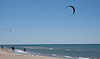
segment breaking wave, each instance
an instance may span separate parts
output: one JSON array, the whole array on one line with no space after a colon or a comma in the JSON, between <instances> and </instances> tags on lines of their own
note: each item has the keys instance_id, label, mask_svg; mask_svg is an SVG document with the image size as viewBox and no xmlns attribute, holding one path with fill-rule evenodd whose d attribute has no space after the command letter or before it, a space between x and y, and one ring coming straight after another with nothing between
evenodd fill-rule
<instances>
[{"instance_id":1,"label":"breaking wave","mask_svg":"<svg viewBox=\"0 0 100 59\"><path fill-rule=\"evenodd\" d=\"M15 51L15 53L26 54L27 52L22 51L24 50L15 49L14 53Z\"/></svg>"}]
</instances>

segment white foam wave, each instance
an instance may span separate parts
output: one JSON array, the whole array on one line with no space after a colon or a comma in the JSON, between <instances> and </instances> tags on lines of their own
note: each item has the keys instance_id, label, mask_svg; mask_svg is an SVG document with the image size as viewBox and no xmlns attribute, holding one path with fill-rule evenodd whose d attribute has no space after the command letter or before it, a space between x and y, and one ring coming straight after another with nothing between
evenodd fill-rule
<instances>
[{"instance_id":1,"label":"white foam wave","mask_svg":"<svg viewBox=\"0 0 100 59\"><path fill-rule=\"evenodd\" d=\"M73 58L70 56L63 56L66 58Z\"/></svg>"},{"instance_id":2,"label":"white foam wave","mask_svg":"<svg viewBox=\"0 0 100 59\"><path fill-rule=\"evenodd\" d=\"M52 56L56 56L56 54L52 54Z\"/></svg>"},{"instance_id":3,"label":"white foam wave","mask_svg":"<svg viewBox=\"0 0 100 59\"><path fill-rule=\"evenodd\" d=\"M75 50L78 51L85 51L83 50Z\"/></svg>"},{"instance_id":4,"label":"white foam wave","mask_svg":"<svg viewBox=\"0 0 100 59\"><path fill-rule=\"evenodd\" d=\"M25 47L23 48L32 49L46 49L48 48L42 47Z\"/></svg>"},{"instance_id":5,"label":"white foam wave","mask_svg":"<svg viewBox=\"0 0 100 59\"><path fill-rule=\"evenodd\" d=\"M53 48L50 48L51 51Z\"/></svg>"},{"instance_id":6,"label":"white foam wave","mask_svg":"<svg viewBox=\"0 0 100 59\"><path fill-rule=\"evenodd\" d=\"M91 59L89 58L79 57L78 59Z\"/></svg>"},{"instance_id":7,"label":"white foam wave","mask_svg":"<svg viewBox=\"0 0 100 59\"><path fill-rule=\"evenodd\" d=\"M70 51L70 49L65 49L66 51Z\"/></svg>"},{"instance_id":8,"label":"white foam wave","mask_svg":"<svg viewBox=\"0 0 100 59\"><path fill-rule=\"evenodd\" d=\"M25 47L23 48L32 49L44 49L49 50L58 49L56 48L52 48L40 47Z\"/></svg>"},{"instance_id":9,"label":"white foam wave","mask_svg":"<svg viewBox=\"0 0 100 59\"><path fill-rule=\"evenodd\" d=\"M18 53L23 53L24 54L28 52L25 52L22 50L17 49L13 52Z\"/></svg>"}]
</instances>

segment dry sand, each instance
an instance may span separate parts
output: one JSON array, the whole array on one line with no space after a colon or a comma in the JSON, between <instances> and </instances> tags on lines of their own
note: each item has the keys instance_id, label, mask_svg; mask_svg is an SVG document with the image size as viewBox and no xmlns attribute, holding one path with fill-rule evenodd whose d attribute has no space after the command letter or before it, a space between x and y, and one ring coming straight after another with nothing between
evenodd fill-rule
<instances>
[{"instance_id":1,"label":"dry sand","mask_svg":"<svg viewBox=\"0 0 100 59\"><path fill-rule=\"evenodd\" d=\"M9 49L2 49L4 50L0 49L0 59L64 59L62 58L50 57L42 56L38 56L30 55L26 55L13 53L13 51Z\"/></svg>"}]
</instances>

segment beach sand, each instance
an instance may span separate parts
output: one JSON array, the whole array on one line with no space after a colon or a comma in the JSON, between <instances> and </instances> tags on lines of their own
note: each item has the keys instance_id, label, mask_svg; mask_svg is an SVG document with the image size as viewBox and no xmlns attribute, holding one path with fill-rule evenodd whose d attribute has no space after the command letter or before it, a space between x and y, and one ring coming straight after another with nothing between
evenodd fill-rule
<instances>
[{"instance_id":1,"label":"beach sand","mask_svg":"<svg viewBox=\"0 0 100 59\"><path fill-rule=\"evenodd\" d=\"M43 56L39 56L29 55L19 54L13 53L13 51L9 49L0 49L0 59L64 59L62 58L51 57Z\"/></svg>"}]
</instances>

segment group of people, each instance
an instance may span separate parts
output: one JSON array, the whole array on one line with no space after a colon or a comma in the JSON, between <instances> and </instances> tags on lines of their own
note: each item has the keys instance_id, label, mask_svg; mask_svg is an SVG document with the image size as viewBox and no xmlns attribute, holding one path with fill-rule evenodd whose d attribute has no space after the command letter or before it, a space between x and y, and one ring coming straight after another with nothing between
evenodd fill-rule
<instances>
[{"instance_id":1,"label":"group of people","mask_svg":"<svg viewBox=\"0 0 100 59\"><path fill-rule=\"evenodd\" d=\"M14 51L15 50L14 46L13 47L9 47ZM26 52L26 48L24 48L24 52ZM1 46L2 49L5 47Z\"/></svg>"}]
</instances>

